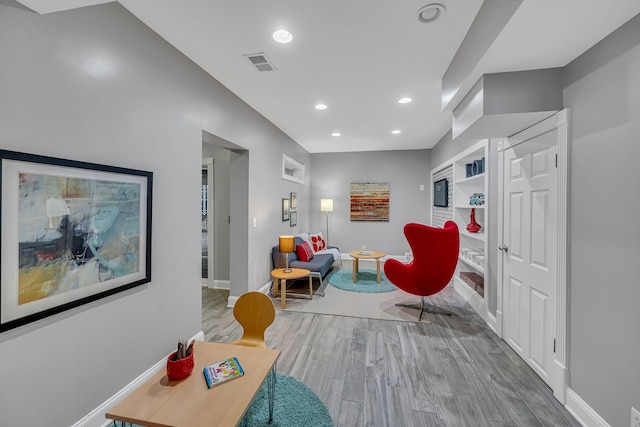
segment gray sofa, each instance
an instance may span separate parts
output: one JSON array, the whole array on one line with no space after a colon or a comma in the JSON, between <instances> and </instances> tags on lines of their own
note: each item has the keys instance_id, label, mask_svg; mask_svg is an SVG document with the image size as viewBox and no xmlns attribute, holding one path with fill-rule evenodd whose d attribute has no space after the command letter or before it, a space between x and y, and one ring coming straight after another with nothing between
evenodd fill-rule
<instances>
[{"instance_id":1,"label":"gray sofa","mask_svg":"<svg viewBox=\"0 0 640 427\"><path fill-rule=\"evenodd\" d=\"M311 276L318 279L320 283L318 290L314 293L324 297L324 289L326 285L324 279L330 270L334 262L339 259L340 253L338 248L333 246L328 246L326 250L315 254L311 260L307 262L300 260L295 252L287 254L289 262L289 267L306 269L311 271ZM286 264L285 254L279 251L279 245L272 247L272 258L273 268L285 268ZM300 236L295 236L295 243L296 247L304 242Z\"/></svg>"}]
</instances>

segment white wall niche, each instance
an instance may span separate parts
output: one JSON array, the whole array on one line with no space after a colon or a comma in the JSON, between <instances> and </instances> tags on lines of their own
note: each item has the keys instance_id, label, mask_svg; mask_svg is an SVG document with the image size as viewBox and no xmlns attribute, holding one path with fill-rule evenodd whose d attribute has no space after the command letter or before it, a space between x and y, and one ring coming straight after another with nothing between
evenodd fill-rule
<instances>
[{"instance_id":1,"label":"white wall niche","mask_svg":"<svg viewBox=\"0 0 640 427\"><path fill-rule=\"evenodd\" d=\"M282 179L288 180L294 182L304 185L305 183L305 165L284 154L283 153L282 160Z\"/></svg>"}]
</instances>

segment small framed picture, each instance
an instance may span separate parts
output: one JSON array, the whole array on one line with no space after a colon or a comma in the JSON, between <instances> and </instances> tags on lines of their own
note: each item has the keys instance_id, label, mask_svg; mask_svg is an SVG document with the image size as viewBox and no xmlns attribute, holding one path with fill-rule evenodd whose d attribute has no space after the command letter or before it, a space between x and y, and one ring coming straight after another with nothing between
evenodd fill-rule
<instances>
[{"instance_id":1,"label":"small framed picture","mask_svg":"<svg viewBox=\"0 0 640 427\"><path fill-rule=\"evenodd\" d=\"M297 213L296 211L292 211L291 213L290 211L290 226L292 227L297 225Z\"/></svg>"},{"instance_id":2,"label":"small framed picture","mask_svg":"<svg viewBox=\"0 0 640 427\"><path fill-rule=\"evenodd\" d=\"M293 192L291 192L290 197L290 209L292 210L296 210L297 208L297 193Z\"/></svg>"},{"instance_id":3,"label":"small framed picture","mask_svg":"<svg viewBox=\"0 0 640 427\"><path fill-rule=\"evenodd\" d=\"M282 198L282 221L288 221L289 219L290 208L289 207L290 199L288 198Z\"/></svg>"}]
</instances>

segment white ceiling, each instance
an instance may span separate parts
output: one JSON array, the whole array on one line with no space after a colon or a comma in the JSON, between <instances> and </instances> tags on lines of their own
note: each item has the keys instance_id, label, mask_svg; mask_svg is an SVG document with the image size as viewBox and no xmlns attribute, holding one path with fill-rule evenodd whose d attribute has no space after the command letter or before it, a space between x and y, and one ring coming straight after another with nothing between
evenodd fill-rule
<instances>
[{"instance_id":1,"label":"white ceiling","mask_svg":"<svg viewBox=\"0 0 640 427\"><path fill-rule=\"evenodd\" d=\"M451 127L451 112L441 112L441 80L484 0L330 0L312 1L290 0L118 0L121 4L310 152L336 152L431 148ZM482 74L564 66L628 20L640 12L640 0L611 0L605 3L594 0L524 0L487 52L468 75L462 87L470 87ZM97 0L18 0L40 14L108 2ZM434 2L445 4L446 13L440 20L429 24L419 23L416 13L421 7ZM244 55L264 52L277 71L258 72ZM286 45L276 43L270 35L279 28L287 28L293 35L293 41ZM397 104L404 95L414 98L410 104ZM327 104L327 110L318 111L313 106L320 102ZM402 130L401 134L391 135L393 128ZM341 132L341 137L331 137L333 131Z\"/></svg>"}]
</instances>

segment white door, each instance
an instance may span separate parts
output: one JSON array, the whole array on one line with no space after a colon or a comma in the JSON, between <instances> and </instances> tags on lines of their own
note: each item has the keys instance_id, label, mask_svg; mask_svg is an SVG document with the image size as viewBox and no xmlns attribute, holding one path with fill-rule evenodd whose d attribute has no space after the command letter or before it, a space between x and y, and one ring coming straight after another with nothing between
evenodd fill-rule
<instances>
[{"instance_id":1,"label":"white door","mask_svg":"<svg viewBox=\"0 0 640 427\"><path fill-rule=\"evenodd\" d=\"M504 150L503 174L504 221L502 253L503 261L503 281L504 339L553 389L559 382L554 376L560 375L555 367L554 360L558 291L557 275L558 229L558 208L557 129L548 132Z\"/></svg>"}]
</instances>

